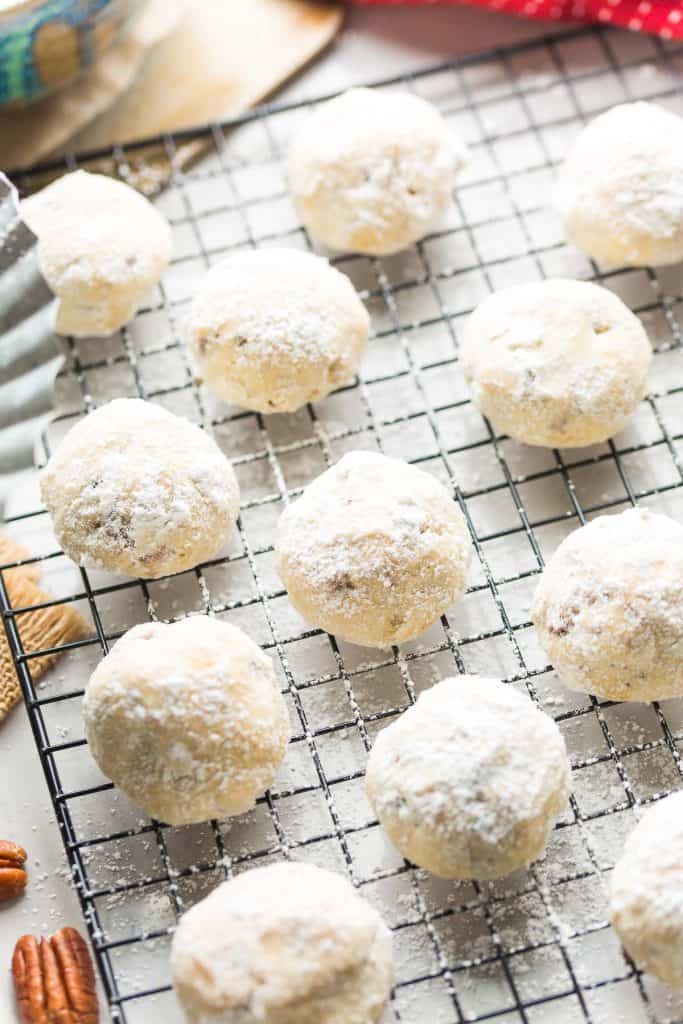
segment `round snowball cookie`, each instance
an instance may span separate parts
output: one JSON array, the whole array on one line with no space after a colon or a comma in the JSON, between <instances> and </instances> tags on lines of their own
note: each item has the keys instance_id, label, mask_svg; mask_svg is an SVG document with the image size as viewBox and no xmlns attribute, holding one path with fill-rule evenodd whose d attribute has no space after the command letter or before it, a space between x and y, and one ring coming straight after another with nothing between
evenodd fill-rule
<instances>
[{"instance_id":1,"label":"round snowball cookie","mask_svg":"<svg viewBox=\"0 0 683 1024\"><path fill-rule=\"evenodd\" d=\"M131 319L141 302L158 282L169 261L171 250L171 231L165 219L144 196L124 183L105 176L79 170L60 178L21 204L22 217L40 241L38 251L42 272L58 300L56 329L60 334L80 336L106 336L117 330Z\"/></svg>"},{"instance_id":2,"label":"round snowball cookie","mask_svg":"<svg viewBox=\"0 0 683 1024\"><path fill-rule=\"evenodd\" d=\"M292 198L302 222L314 238L333 249L380 255L396 252L414 243L439 224L450 206L454 179L468 157L465 146L452 134L436 107L408 93L390 93L367 89L353 89L321 106L295 135L288 156L288 175Z\"/></svg>"},{"instance_id":3,"label":"round snowball cookie","mask_svg":"<svg viewBox=\"0 0 683 1024\"><path fill-rule=\"evenodd\" d=\"M534 598L532 616L541 644L562 680L572 688L615 701L653 701L683 695L683 527L666 516L654 514L645 509L633 509L617 515L601 516L571 534L562 542L546 566Z\"/></svg>"},{"instance_id":4,"label":"round snowball cookie","mask_svg":"<svg viewBox=\"0 0 683 1024\"><path fill-rule=\"evenodd\" d=\"M150 816L175 825L241 814L254 806L256 799L270 786L283 759L289 736L288 714L271 661L245 633L226 622L199 615L168 624L157 622L135 626L119 640L94 671L87 686L83 704L85 730L91 753L103 773Z\"/></svg>"},{"instance_id":5,"label":"round snowball cookie","mask_svg":"<svg viewBox=\"0 0 683 1024\"><path fill-rule=\"evenodd\" d=\"M464 517L443 486L434 477L403 462L375 453L359 451L346 454L338 463L311 483L300 498L284 511L278 524L275 544L278 570L294 606L307 621L356 644L386 646L415 638L441 616L464 591L472 547Z\"/></svg>"},{"instance_id":6,"label":"round snowball cookie","mask_svg":"<svg viewBox=\"0 0 683 1024\"><path fill-rule=\"evenodd\" d=\"M611 266L628 265L633 266L673 264L683 260L683 119L652 103L636 102L617 106L595 118L581 133L571 147L560 172L554 195L555 204L563 220L566 234L572 242L594 259Z\"/></svg>"},{"instance_id":7,"label":"round snowball cookie","mask_svg":"<svg viewBox=\"0 0 683 1024\"><path fill-rule=\"evenodd\" d=\"M380 1020L390 995L394 977L391 936L377 911L359 895L344 877L308 864L291 862L275 864L245 872L222 884L183 916L174 935L171 958L174 986L189 1024L309 1024L373 1024Z\"/></svg>"},{"instance_id":8,"label":"round snowball cookie","mask_svg":"<svg viewBox=\"0 0 683 1024\"><path fill-rule=\"evenodd\" d=\"M477 308L466 323L462 349L463 368L474 402L497 430L527 444L555 447L579 447L603 441L620 431L645 394L652 350L641 322L614 293L591 283L559 279L513 286L490 295Z\"/></svg>"},{"instance_id":9,"label":"round snowball cookie","mask_svg":"<svg viewBox=\"0 0 683 1024\"><path fill-rule=\"evenodd\" d=\"M462 676L446 679L420 695L416 704L378 734L367 763L366 784L370 802L392 842L405 857L439 877L451 879L492 879L502 877L541 856L555 820L568 799L570 770L564 741L555 722L511 686L494 679Z\"/></svg>"},{"instance_id":10,"label":"round snowball cookie","mask_svg":"<svg viewBox=\"0 0 683 1024\"><path fill-rule=\"evenodd\" d=\"M284 248L237 252L212 267L196 296L190 318L191 345L199 373L210 390L224 400L265 413L293 411L351 381L357 371L369 331L369 315L350 281L323 258L297 250Z\"/></svg>"},{"instance_id":11,"label":"round snowball cookie","mask_svg":"<svg viewBox=\"0 0 683 1024\"><path fill-rule=\"evenodd\" d=\"M650 807L626 840L623 852L611 876L610 897L612 923L625 949L640 968L655 975L668 985L683 987L683 791L678 791Z\"/></svg>"},{"instance_id":12,"label":"round snowball cookie","mask_svg":"<svg viewBox=\"0 0 683 1024\"><path fill-rule=\"evenodd\" d=\"M93 412L70 429L40 477L41 495L52 518L53 530L66 555L79 565L131 576L152 578L184 571L214 556L231 535L239 512L239 487L232 467L213 440L202 429L154 404L135 399L116 399Z\"/></svg>"}]
</instances>

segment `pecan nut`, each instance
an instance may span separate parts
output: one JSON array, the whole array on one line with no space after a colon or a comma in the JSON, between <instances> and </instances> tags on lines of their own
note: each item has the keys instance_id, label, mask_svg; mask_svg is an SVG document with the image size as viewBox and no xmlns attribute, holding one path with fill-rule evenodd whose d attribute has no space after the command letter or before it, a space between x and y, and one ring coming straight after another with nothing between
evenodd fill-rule
<instances>
[{"instance_id":1,"label":"pecan nut","mask_svg":"<svg viewBox=\"0 0 683 1024\"><path fill-rule=\"evenodd\" d=\"M12 975L22 1024L99 1024L99 1009L93 965L86 942L75 929L66 926L49 938L37 938L31 935L23 935L16 944L12 961Z\"/></svg>"},{"instance_id":2,"label":"pecan nut","mask_svg":"<svg viewBox=\"0 0 683 1024\"><path fill-rule=\"evenodd\" d=\"M27 883L27 873L24 867L27 856L26 852L23 848L12 842L0 840L0 900L7 900L15 897L22 893Z\"/></svg>"}]
</instances>

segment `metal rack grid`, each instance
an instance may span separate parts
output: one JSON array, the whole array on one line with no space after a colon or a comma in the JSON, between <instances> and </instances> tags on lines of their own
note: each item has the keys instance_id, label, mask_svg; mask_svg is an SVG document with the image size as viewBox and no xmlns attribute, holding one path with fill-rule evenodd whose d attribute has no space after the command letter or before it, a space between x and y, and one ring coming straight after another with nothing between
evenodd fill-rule
<instances>
[{"instance_id":1,"label":"metal rack grid","mask_svg":"<svg viewBox=\"0 0 683 1024\"><path fill-rule=\"evenodd\" d=\"M453 215L441 230L400 256L382 259L346 255L334 261L359 287L373 316L374 332L360 382L297 414L265 418L216 403L192 382L182 340L183 312L197 277L231 247L280 244L312 247L289 206L282 163L288 135L314 102L264 108L230 123L161 139L172 181L156 200L174 225L175 258L158 291L129 327L111 340L68 341L66 366L58 381L59 415L45 436L45 456L78 416L115 394L141 395L207 426L234 462L244 498L237 539L221 557L173 579L143 582L77 569L58 551L33 481L9 510L5 528L30 546L56 604L71 602L89 616L92 636L67 646L47 685L33 685L31 663L45 651L23 649L22 621L32 608L10 608L1 566L0 602L41 759L114 1021L131 1023L181 1019L169 985L168 939L178 915L229 874L287 855L347 872L394 929L399 981L385 1020L414 1024L488 1020L507 1023L683 1022L683 1000L625 960L606 919L605 880L639 807L682 785L683 704L617 705L565 690L538 649L528 618L529 599L542 565L559 541L587 518L639 502L680 517L683 507L682 325L683 289L679 269L605 271L566 246L546 200L554 166L585 118L626 98L654 98L683 113L678 74L683 48L660 40L602 30L580 30L408 75L378 87L405 86L434 101L471 146L473 162L457 188ZM227 617L250 632L274 657L292 713L293 737L282 774L252 814L237 820L179 829L146 819L99 775L84 749L79 709L83 685L95 663L125 629L150 617L173 619L197 610ZM543 861L498 883L446 884L410 866L387 844L362 793L363 765L374 735L439 677L464 671L495 674L526 691L556 719L567 740L573 766L573 794ZM270 537L282 504L347 449L371 446L418 464L446 481L468 520L478 562L467 596L419 640L385 652L361 650L309 627L293 612L274 570ZM619 293L645 321L656 351L651 391L628 428L610 443L573 452L529 449L498 435L468 402L456 353L461 320L488 291L516 281L563 275L594 279ZM191 137L210 140L212 152L189 172L177 167L177 147ZM117 173L128 179L148 149L140 144L111 152ZM29 189L43 178L36 174L19 183ZM100 153L77 164L97 167Z\"/></svg>"}]
</instances>

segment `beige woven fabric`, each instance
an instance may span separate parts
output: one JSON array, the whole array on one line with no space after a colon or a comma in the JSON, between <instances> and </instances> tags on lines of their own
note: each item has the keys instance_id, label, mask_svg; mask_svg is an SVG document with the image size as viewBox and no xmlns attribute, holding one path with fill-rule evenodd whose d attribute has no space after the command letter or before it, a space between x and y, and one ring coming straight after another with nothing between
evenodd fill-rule
<instances>
[{"instance_id":1,"label":"beige woven fabric","mask_svg":"<svg viewBox=\"0 0 683 1024\"><path fill-rule=\"evenodd\" d=\"M82 638L89 632L87 624L81 615L67 603L37 610L17 617L16 621L24 650L28 652L55 646ZM18 608L51 600L51 596L39 588L40 572L36 563L6 571L3 574L12 608ZM21 692L15 667L11 655L4 627L0 627L0 723L21 697ZM30 551L0 533L0 565L30 557ZM60 655L54 654L32 659L30 664L33 680L37 681L56 661Z\"/></svg>"}]
</instances>

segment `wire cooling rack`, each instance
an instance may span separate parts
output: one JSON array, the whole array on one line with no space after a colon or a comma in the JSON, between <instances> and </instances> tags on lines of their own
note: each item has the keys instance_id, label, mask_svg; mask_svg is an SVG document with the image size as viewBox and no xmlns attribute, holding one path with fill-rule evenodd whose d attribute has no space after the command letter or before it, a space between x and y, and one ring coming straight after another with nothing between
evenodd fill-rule
<instances>
[{"instance_id":1,"label":"wire cooling rack","mask_svg":"<svg viewBox=\"0 0 683 1024\"><path fill-rule=\"evenodd\" d=\"M183 320L196 280L231 247L258 245L311 246L289 202L283 168L287 138L313 103L267 108L228 124L160 139L171 181L156 200L173 225L176 254L161 286L128 328L110 340L68 341L66 367L58 382L59 415L45 437L45 456L77 418L114 395L139 395L205 425L235 463L243 498L238 536L221 557L170 580L140 582L77 569L59 552L33 480L14 497L5 528L31 548L56 605L69 602L84 612L92 636L67 646L47 683L34 686L31 666L44 651L24 649L21 627L31 608L11 608L0 572L0 600L36 740L114 1022L180 1021L167 967L170 935L179 914L231 873L290 856L346 873L393 927L399 981L385 1021L412 1024L492 1020L502 1024L683 1022L683 1000L626 961L608 924L605 893L608 874L641 806L682 785L683 702L619 706L565 690L538 649L529 620L529 600L544 561L565 535L596 513L623 510L635 501L683 518L682 283L680 269L604 271L567 246L547 202L554 166L586 117L626 98L653 98L683 113L678 77L683 49L655 39L606 31L580 31L450 64L379 86L406 86L434 102L472 147L472 164L461 180L450 219L438 232L401 255L383 259L349 256L334 261L359 287L372 313L374 332L360 382L297 414L265 418L216 403L192 382L183 344ZM181 829L148 820L98 774L84 743L80 712L81 693L91 669L126 628L150 618L176 619L193 611L225 616L265 646L276 664L292 715L293 739L277 783L249 816ZM364 797L363 770L374 735L439 677L464 671L494 674L527 692L559 722L573 764L573 793L542 862L496 883L443 883L411 867L389 846ZM293 612L274 569L271 535L282 505L343 452L368 447L408 459L444 480L465 513L478 557L467 596L418 640L395 649L369 652L310 628ZM611 442L588 449L556 451L526 448L496 434L468 401L457 353L462 319L490 290L516 282L560 275L594 279L618 293L643 319L656 351L650 392L628 428ZM122 178L138 174L148 149L135 145L109 154ZM178 169L177 148L190 138L210 143L212 152L190 171ZM30 189L43 179L33 174L20 183Z\"/></svg>"}]
</instances>

